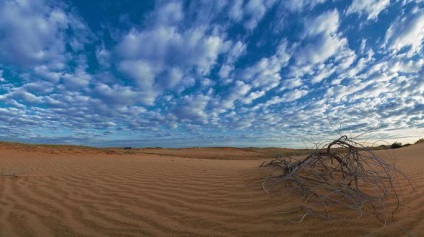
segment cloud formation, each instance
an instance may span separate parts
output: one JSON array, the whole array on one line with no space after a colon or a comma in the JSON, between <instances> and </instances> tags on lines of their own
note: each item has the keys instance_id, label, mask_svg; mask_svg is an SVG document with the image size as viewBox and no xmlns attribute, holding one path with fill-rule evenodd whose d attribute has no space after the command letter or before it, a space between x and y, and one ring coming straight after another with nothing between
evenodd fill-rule
<instances>
[{"instance_id":1,"label":"cloud formation","mask_svg":"<svg viewBox=\"0 0 424 237\"><path fill-rule=\"evenodd\" d=\"M424 72L424 1L379 1L357 0L339 2L319 0L276 1L270 0L200 1L166 1L117 3L111 8L101 8L92 1L84 5L67 1L35 0L5 0L0 3L0 135L0 139L33 142L87 144L102 146L189 146L208 145L269 146L301 146L302 137L317 139L335 135L338 131L355 134L371 131L371 139L415 139L423 136ZM99 10L87 14L86 6Z\"/></svg>"},{"instance_id":2,"label":"cloud formation","mask_svg":"<svg viewBox=\"0 0 424 237\"><path fill-rule=\"evenodd\" d=\"M351 4L347 10L347 14L357 13L358 15L366 14L368 20L375 20L382 11L387 8L390 4L390 0L382 0L378 1L368 0L353 0L352 4Z\"/></svg>"},{"instance_id":3,"label":"cloud formation","mask_svg":"<svg viewBox=\"0 0 424 237\"><path fill-rule=\"evenodd\" d=\"M410 15L403 16L392 24L386 33L386 39L389 43L391 49L398 51L406 47L410 47L409 52L412 53L416 53L422 50L422 47L424 39L424 10L418 10Z\"/></svg>"}]
</instances>

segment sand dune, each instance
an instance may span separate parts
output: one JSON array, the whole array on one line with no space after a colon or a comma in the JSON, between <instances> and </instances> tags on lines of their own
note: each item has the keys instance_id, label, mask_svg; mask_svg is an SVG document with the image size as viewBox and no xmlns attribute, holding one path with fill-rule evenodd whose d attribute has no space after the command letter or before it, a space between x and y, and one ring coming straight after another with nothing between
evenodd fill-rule
<instances>
[{"instance_id":1,"label":"sand dune","mask_svg":"<svg viewBox=\"0 0 424 237\"><path fill-rule=\"evenodd\" d=\"M281 211L295 201L296 197L292 197L275 192L268 194L261 189L260 182L254 182L266 172L258 167L263 160L255 159L248 155L249 160L239 160L251 151L221 148L221 154L231 154L220 159L200 159L192 158L200 155L204 158L218 150L194 149L192 153L187 149L183 153L178 150L152 149L143 153L127 154L117 151L106 153L102 151L71 147L40 148L34 149L2 145L0 151L0 236L341 236L361 236L378 230L370 236L400 236L410 234L424 237L424 144L419 144L395 150L377 152L382 156L396 156L396 166L411 177L416 186L416 191L408 203L409 208L403 208L398 214L394 223L380 230L381 225L375 218L365 216L359 219L326 221L312 216L299 224L287 221L288 216Z\"/></svg>"}]
</instances>

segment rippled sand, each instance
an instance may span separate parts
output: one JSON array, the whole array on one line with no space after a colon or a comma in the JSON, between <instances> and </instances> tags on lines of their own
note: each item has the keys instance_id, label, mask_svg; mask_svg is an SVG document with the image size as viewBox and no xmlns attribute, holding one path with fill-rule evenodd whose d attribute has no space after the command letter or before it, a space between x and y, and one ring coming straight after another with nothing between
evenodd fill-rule
<instances>
[{"instance_id":1,"label":"rippled sand","mask_svg":"<svg viewBox=\"0 0 424 237\"><path fill-rule=\"evenodd\" d=\"M274 192L270 195L263 191L257 179L264 175L264 171L258 167L264 160L232 160L230 156L240 157L254 150L227 151L223 148L220 159L199 159L166 150L165 154L108 154L76 149L69 149L64 152L60 147L53 150L45 149L19 149L15 146L0 146L0 236L342 236L360 236L378 230L371 236L397 236L412 233L416 236L424 236L424 144L419 144L389 152L391 156L395 155L397 167L410 176L416 185L416 191L408 203L409 208L404 208L397 214L395 223L380 230L381 225L372 216L351 220L336 220L326 221L311 216L299 224L287 221L287 214L279 213L296 198ZM207 153L207 149L202 149L199 155ZM380 152L383 156L388 152Z\"/></svg>"}]
</instances>

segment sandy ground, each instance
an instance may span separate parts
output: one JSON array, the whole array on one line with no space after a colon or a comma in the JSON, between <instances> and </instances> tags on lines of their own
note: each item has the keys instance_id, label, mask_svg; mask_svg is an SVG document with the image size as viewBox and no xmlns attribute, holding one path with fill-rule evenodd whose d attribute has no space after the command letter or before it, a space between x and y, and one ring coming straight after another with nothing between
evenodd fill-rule
<instances>
[{"instance_id":1,"label":"sandy ground","mask_svg":"<svg viewBox=\"0 0 424 237\"><path fill-rule=\"evenodd\" d=\"M272 156L272 152L259 152L254 149L232 149L228 148L175 150L153 149L134 154L130 151L120 152L116 150L107 152L83 148L63 147L48 148L31 146L9 145L2 143L0 149L0 236L265 236L362 236L373 232L370 236L399 236L411 234L424 237L424 144L419 144L395 150L376 152L381 155L395 157L397 167L410 176L415 184L416 191L408 202L409 208L403 208L396 216L395 222L380 230L381 224L372 217L365 216L359 219L337 220L324 220L311 216L299 224L287 221L287 215L279 212L297 198L277 193L268 194L261 189L260 182L253 182L264 175L264 170L258 167L264 161L253 157L267 158L265 154Z\"/></svg>"}]
</instances>

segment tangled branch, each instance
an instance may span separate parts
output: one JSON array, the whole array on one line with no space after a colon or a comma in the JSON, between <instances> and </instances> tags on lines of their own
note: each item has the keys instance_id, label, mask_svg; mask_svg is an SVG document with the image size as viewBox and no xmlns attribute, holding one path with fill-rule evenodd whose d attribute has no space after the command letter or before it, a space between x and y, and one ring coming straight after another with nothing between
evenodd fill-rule
<instances>
[{"instance_id":1,"label":"tangled branch","mask_svg":"<svg viewBox=\"0 0 424 237\"><path fill-rule=\"evenodd\" d=\"M267 192L278 184L283 184L286 190L293 190L301 195L301 207L285 212L300 212L300 218L297 222L302 222L308 215L317 214L328 219L340 217L335 211L343 207L343 212L347 218L352 218L351 214L356 212L357 218L367 214L377 217L382 223L386 223L389 217L393 220L395 214L401 205L402 185L411 183L408 177L394 166L387 163L365 147L349 139L345 135L328 144L322 149L318 149L303 159L295 159L288 157L277 159L263 163L261 167L272 167L277 174L265 178L262 184L263 189Z\"/></svg>"}]
</instances>

